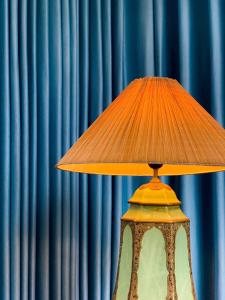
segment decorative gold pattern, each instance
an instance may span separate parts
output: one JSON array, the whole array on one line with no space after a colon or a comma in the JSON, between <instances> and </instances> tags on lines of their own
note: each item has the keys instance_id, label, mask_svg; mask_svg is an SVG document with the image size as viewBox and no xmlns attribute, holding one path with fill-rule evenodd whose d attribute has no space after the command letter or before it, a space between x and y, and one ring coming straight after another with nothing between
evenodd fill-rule
<instances>
[{"instance_id":1,"label":"decorative gold pattern","mask_svg":"<svg viewBox=\"0 0 225 300\"><path fill-rule=\"evenodd\" d=\"M162 224L159 229L161 230L164 236L165 241L166 245L167 262L167 266L168 272L169 272L167 281L168 285L167 295L166 300L176 300L178 299L176 291L175 267L175 238L176 232L180 224L178 223L173 223L171 224Z\"/></svg>"},{"instance_id":2,"label":"decorative gold pattern","mask_svg":"<svg viewBox=\"0 0 225 300\"><path fill-rule=\"evenodd\" d=\"M190 222L187 222L184 227L186 231L188 244L188 255L189 259L190 273L191 278L192 290L193 296L195 300L197 299L196 293L194 285L192 270L191 252L190 243Z\"/></svg>"},{"instance_id":3,"label":"decorative gold pattern","mask_svg":"<svg viewBox=\"0 0 225 300\"><path fill-rule=\"evenodd\" d=\"M124 230L126 226L127 224L128 226L127 222L121 222L121 228L120 243L119 255L118 266L120 265L121 257L122 250L123 236ZM116 300L116 294L118 287L118 281L119 275L119 271L117 271L116 283L114 291L112 298L112 300ZM133 231L132 232L133 234Z\"/></svg>"},{"instance_id":4,"label":"decorative gold pattern","mask_svg":"<svg viewBox=\"0 0 225 300\"><path fill-rule=\"evenodd\" d=\"M138 299L137 291L137 287L138 279L137 273L139 265L139 259L141 247L141 244L142 240L145 230L144 226L139 226L143 224L141 223L137 223L131 222L130 224L129 222L133 235L133 261L132 270L131 281L130 290L128 298L133 300Z\"/></svg>"},{"instance_id":5,"label":"decorative gold pattern","mask_svg":"<svg viewBox=\"0 0 225 300\"><path fill-rule=\"evenodd\" d=\"M121 221L121 234L120 255L121 257L121 252L123 236L123 232L126 225L128 225L131 227L133 238L133 256L132 269L130 289L128 297L128 300L137 300L138 298L137 290L138 282L138 278L137 273L139 265L139 260L141 248L142 239L145 232L150 229L154 227L158 228L163 234L165 241L166 251L167 257L168 281L168 289L167 296L165 300L178 300L176 289L175 266L175 239L178 228L182 225L185 229L187 234L188 246L188 250L190 270L190 274L192 287L192 291L194 300L197 300L193 281L191 265L190 244L190 225L189 221L185 222L173 223L158 223L150 222L152 223L133 222ZM115 290L112 299L116 300L116 296L118 284L118 273L117 278Z\"/></svg>"}]
</instances>

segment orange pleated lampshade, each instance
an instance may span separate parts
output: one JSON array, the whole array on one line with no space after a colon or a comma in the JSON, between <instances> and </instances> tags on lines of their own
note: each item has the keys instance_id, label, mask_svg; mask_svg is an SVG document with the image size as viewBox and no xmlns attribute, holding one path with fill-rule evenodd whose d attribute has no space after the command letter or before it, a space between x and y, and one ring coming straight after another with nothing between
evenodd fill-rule
<instances>
[{"instance_id":1,"label":"orange pleated lampshade","mask_svg":"<svg viewBox=\"0 0 225 300\"><path fill-rule=\"evenodd\" d=\"M114 175L152 175L153 171L148 164L164 164L159 170L159 175L171 175L213 172L225 170L225 131L219 124L175 79L151 77L133 80L128 86L82 135L57 164L59 169L77 172Z\"/></svg>"}]
</instances>

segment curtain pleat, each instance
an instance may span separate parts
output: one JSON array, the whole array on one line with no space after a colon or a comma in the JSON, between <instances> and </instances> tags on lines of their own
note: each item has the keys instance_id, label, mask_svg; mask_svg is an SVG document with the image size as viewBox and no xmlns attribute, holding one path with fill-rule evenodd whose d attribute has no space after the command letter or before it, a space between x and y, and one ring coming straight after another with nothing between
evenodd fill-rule
<instances>
[{"instance_id":1,"label":"curtain pleat","mask_svg":"<svg viewBox=\"0 0 225 300\"><path fill-rule=\"evenodd\" d=\"M50 152L55 154L49 156L50 162L50 210L49 212L50 216L49 220L50 220L50 255L49 259L50 273L49 281L50 283L49 298L58 300L61 299L62 289L62 279L65 273L62 269L62 231L63 213L62 188L64 183L66 188L68 186L62 178L63 174L55 172L55 162L58 156L60 156L65 146L62 132L64 128L63 119L65 119L65 114L63 118L62 112L64 108L62 104L63 82L62 67L63 69L62 56L63 51L62 46L62 31L61 18L62 12L61 1L57 0L58 1L50 1L48 6L51 11L49 15L49 35L48 39L49 43L49 94L50 109L49 113L50 123L49 121L50 131ZM65 196L65 201L68 201L68 193ZM65 108L67 105L68 99L65 99ZM51 105L52 102L56 105ZM68 138L68 132L66 132Z\"/></svg>"},{"instance_id":2,"label":"curtain pleat","mask_svg":"<svg viewBox=\"0 0 225 300\"><path fill-rule=\"evenodd\" d=\"M55 169L56 163L74 142L132 79L147 76L163 76L176 78L224 127L225 85L225 46L224 21L225 5L223 0L193 1L136 0L132 1L88 0L30 0L1 0L0 6L0 152L2 159L0 171L0 300L62 300L106 300L111 298L116 277L120 236L120 217L128 208L127 200L139 185L146 182L150 178L99 176L62 172ZM224 276L225 272L225 186L224 173L175 177L164 177L164 181L172 185L182 202L184 211L191 219L191 240L193 273L199 300L225 300Z\"/></svg>"},{"instance_id":3,"label":"curtain pleat","mask_svg":"<svg viewBox=\"0 0 225 300\"><path fill-rule=\"evenodd\" d=\"M1 299L10 300L10 209L10 161L11 157L10 152L10 131L11 127L10 122L10 86L9 63L9 26L8 28L9 20L9 4L7 0L0 2L0 37L1 41L0 54L0 66L1 70L0 75L0 129L1 145L0 149L2 158L4 157L0 171L0 188L2 200L0 203L0 249L1 253L0 258L0 278L1 282L0 289L0 295Z\"/></svg>"},{"instance_id":4,"label":"curtain pleat","mask_svg":"<svg viewBox=\"0 0 225 300\"><path fill-rule=\"evenodd\" d=\"M10 297L13 299L20 299L20 262L21 242L20 238L21 230L20 232L21 224L21 205L22 207L21 194L22 190L21 185L22 181L21 174L21 163L22 159L21 150L21 146L22 142L20 138L21 133L21 111L20 102L21 100L20 95L21 85L20 87L19 56L19 43L18 28L19 24L18 17L18 1L14 1L9 3L9 16L11 21L9 27L9 67L10 89L10 132L10 177L9 175L10 183L10 260Z\"/></svg>"},{"instance_id":5,"label":"curtain pleat","mask_svg":"<svg viewBox=\"0 0 225 300\"><path fill-rule=\"evenodd\" d=\"M70 146L70 128L71 118L70 111L71 107L70 100L70 57L69 53L70 49L70 34L69 5L69 1L61 1L61 14L62 46L62 85L61 96L63 100L62 109L62 148L63 154ZM69 279L70 259L70 197L71 189L70 174L67 172L65 172L62 177L62 194L65 195L65 201L62 202L62 241L62 252L61 273L62 277L61 282L61 298L66 300L70 299Z\"/></svg>"},{"instance_id":6,"label":"curtain pleat","mask_svg":"<svg viewBox=\"0 0 225 300\"><path fill-rule=\"evenodd\" d=\"M37 229L36 225L37 215L37 75L36 52L37 52L36 45L36 22L37 18L36 9L36 3L28 1L27 5L27 42L28 76L28 100L29 122L28 126L29 130L29 143L27 146L29 149L29 174L28 172L29 180L29 207L28 216L29 220L28 241L29 245L28 246L28 299L35 299L36 289L36 243L37 245L36 237L37 237L36 233ZM30 24L28 21L30 19Z\"/></svg>"},{"instance_id":7,"label":"curtain pleat","mask_svg":"<svg viewBox=\"0 0 225 300\"><path fill-rule=\"evenodd\" d=\"M50 57L49 34L49 11L48 0L41 0L36 3L37 14L36 33L36 56L37 78L37 197L37 207L36 214L37 214L36 225L36 299L48 299L50 294L49 284L50 280L49 264L50 242L50 217L50 204L49 200L50 196L50 164L50 142L49 138L50 136L49 125L50 107L49 98L50 94L49 90L50 86L49 57Z\"/></svg>"},{"instance_id":8,"label":"curtain pleat","mask_svg":"<svg viewBox=\"0 0 225 300\"><path fill-rule=\"evenodd\" d=\"M20 87L20 102L21 130L21 152L20 165L21 171L20 175L21 181L21 186L20 213L21 211L20 220L21 225L20 228L20 299L28 299L28 280L29 276L28 274L29 248L28 250L29 244L29 154L30 148L26 145L29 145L29 114L28 91L28 67L27 30L26 32L27 24L27 1L23 1L19 2L18 9L19 14L18 21L18 26L19 30L18 34L19 54L19 65Z\"/></svg>"}]
</instances>

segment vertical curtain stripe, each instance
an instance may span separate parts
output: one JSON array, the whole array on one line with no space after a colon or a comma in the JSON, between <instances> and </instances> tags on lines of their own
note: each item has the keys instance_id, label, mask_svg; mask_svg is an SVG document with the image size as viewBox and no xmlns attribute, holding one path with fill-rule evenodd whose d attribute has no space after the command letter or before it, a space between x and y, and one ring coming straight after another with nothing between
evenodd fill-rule
<instances>
[{"instance_id":1,"label":"vertical curtain stripe","mask_svg":"<svg viewBox=\"0 0 225 300\"><path fill-rule=\"evenodd\" d=\"M37 48L37 60L36 64L37 68L37 100L38 104L37 107L37 228L36 259L36 299L49 299L49 245L50 241L49 237L49 155L50 157L49 148L49 68L49 46L48 37L49 21L48 17L49 9L47 0L42 0L37 2L37 16L36 38Z\"/></svg>"},{"instance_id":2,"label":"vertical curtain stripe","mask_svg":"<svg viewBox=\"0 0 225 300\"><path fill-rule=\"evenodd\" d=\"M1 145L0 149L2 158L4 157L0 171L0 190L2 198L0 202L0 249L1 253L0 258L0 278L1 282L0 289L0 295L1 299L10 300L10 186L11 188L10 181L10 134L10 89L9 66L9 30L8 26L9 22L9 4L7 0L0 2L0 38L2 45L0 48L0 66L1 70L0 75L0 133Z\"/></svg>"},{"instance_id":3,"label":"vertical curtain stripe","mask_svg":"<svg viewBox=\"0 0 225 300\"><path fill-rule=\"evenodd\" d=\"M10 159L11 163L10 170L10 299L20 300L20 236L21 216L20 212L21 202L20 192L21 194L21 171L20 167L21 155L21 142L20 138L21 130L21 120L20 97L19 59L18 38L18 1L14 1L10 3L9 15L11 21L9 26L10 30L9 37L10 50L13 49L10 53L9 59L10 63L9 73L10 75L10 117L11 128Z\"/></svg>"},{"instance_id":4,"label":"vertical curtain stripe","mask_svg":"<svg viewBox=\"0 0 225 300\"><path fill-rule=\"evenodd\" d=\"M32 300L36 299L35 294L36 296L36 227L37 205L37 78L36 55L36 21L37 17L36 12L36 3L28 1L27 12L27 35L29 43L27 44L28 50L28 95L29 99L28 103L29 115L29 145L28 143L29 151L29 218L29 234L28 238L29 242L28 253L29 257L28 276L28 298ZM28 20L32 20L30 26L28 26L29 24Z\"/></svg>"},{"instance_id":5,"label":"vertical curtain stripe","mask_svg":"<svg viewBox=\"0 0 225 300\"><path fill-rule=\"evenodd\" d=\"M20 218L21 222L20 235L21 233L20 241L21 245L20 250L20 297L25 300L28 299L28 257L29 220L29 147L26 146L29 145L29 119L28 86L28 65L27 42L27 2L28 1L24 0L19 3L18 12L19 12L18 23L19 33L18 31L19 47L19 66L20 88L20 97L21 133L21 153L20 166L21 170L20 174L21 182L21 189L20 210L21 216Z\"/></svg>"},{"instance_id":6,"label":"vertical curtain stripe","mask_svg":"<svg viewBox=\"0 0 225 300\"><path fill-rule=\"evenodd\" d=\"M56 173L54 166L57 159L63 152L62 148L64 147L61 134L63 126L62 121L62 92L63 88L62 79L62 39L61 0L50 1L48 5L50 13L49 14L49 35L48 39L49 45L49 97L50 109L49 107L50 120L49 124L50 128L50 153L54 153L54 155L50 155L50 202L50 246L50 252L49 263L51 272L49 277L50 283L50 299L60 300L62 293L62 278L63 274L62 269L62 195L62 174ZM51 105L51 103L55 103L55 105Z\"/></svg>"}]
</instances>

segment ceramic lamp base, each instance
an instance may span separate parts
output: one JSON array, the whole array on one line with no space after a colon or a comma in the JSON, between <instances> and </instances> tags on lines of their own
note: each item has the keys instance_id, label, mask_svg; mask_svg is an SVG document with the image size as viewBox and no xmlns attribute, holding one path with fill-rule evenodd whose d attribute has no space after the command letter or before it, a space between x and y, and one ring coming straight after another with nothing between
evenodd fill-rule
<instances>
[{"instance_id":1,"label":"ceramic lamp base","mask_svg":"<svg viewBox=\"0 0 225 300\"><path fill-rule=\"evenodd\" d=\"M155 185L150 185L144 186L138 189L130 201L131 206L127 213L122 217L121 230L121 239L120 254L116 285L112 300L119 300L132 299L145 300L197 300L193 282L191 263L190 244L190 224L188 219L179 208L179 201L171 188L161 183L158 185L158 189L154 189ZM160 205L156 195L160 196L164 195ZM143 205L143 201L147 201L148 204Z\"/></svg>"}]
</instances>

